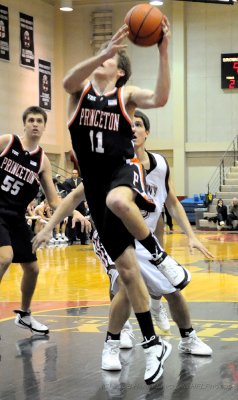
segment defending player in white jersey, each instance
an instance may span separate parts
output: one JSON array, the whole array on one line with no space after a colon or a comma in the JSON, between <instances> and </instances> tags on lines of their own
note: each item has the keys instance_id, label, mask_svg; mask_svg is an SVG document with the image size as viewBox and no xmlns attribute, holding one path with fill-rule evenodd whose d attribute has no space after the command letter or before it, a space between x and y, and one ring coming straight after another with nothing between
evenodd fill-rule
<instances>
[{"instance_id":1,"label":"defending player in white jersey","mask_svg":"<svg viewBox=\"0 0 238 400\"><path fill-rule=\"evenodd\" d=\"M143 164L147 172L146 181L148 188L148 192L156 204L156 211L151 213L146 213L144 217L150 229L159 238L159 225L158 223L164 202L172 216L177 222L188 237L188 242L191 252L195 247L208 257L212 257L211 253L206 249L200 241L196 238L182 206L176 197L169 172L169 167L164 157L158 154L145 151L145 142L149 133L150 125L149 120L145 114L136 110L132 128L134 135L134 141L136 153L139 159ZM180 352L193 354L210 356L212 353L212 349L198 338L194 329L193 329L187 304L180 290L176 290L159 270L150 263L150 253L136 240L136 254L139 262L142 275L146 283L149 292L152 298L158 299L163 295L168 302L171 314L179 329L181 337L179 348ZM97 238L97 231L94 234L94 246L96 252L103 262L104 266L109 265L108 272L110 279L111 294L115 295L112 302L117 302L117 298L116 294L120 283L117 271L113 269L113 264ZM132 346L130 326L127 321L121 333L121 348L131 348ZM115 309L112 305L110 319L117 318L116 310L121 309L120 314L124 313L125 316L129 314L130 304L119 301ZM157 320L159 313L160 301L152 300L152 312ZM112 360L112 370L114 363Z\"/></svg>"}]
</instances>

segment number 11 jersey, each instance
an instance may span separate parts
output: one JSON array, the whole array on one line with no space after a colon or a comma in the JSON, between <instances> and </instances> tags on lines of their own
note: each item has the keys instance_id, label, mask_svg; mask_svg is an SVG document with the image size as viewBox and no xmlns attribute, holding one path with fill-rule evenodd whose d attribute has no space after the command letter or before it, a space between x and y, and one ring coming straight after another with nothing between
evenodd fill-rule
<instances>
[{"instance_id":1,"label":"number 11 jersey","mask_svg":"<svg viewBox=\"0 0 238 400\"><path fill-rule=\"evenodd\" d=\"M134 157L133 134L131 128L131 120L126 111L123 99L123 93L124 87L120 88L115 88L110 92L100 95L89 81L83 90L74 114L68 124L74 151L77 158L83 179L87 179L87 176L95 176L95 171L99 172L111 169L115 169L116 167L124 164L126 160Z\"/></svg>"}]
</instances>

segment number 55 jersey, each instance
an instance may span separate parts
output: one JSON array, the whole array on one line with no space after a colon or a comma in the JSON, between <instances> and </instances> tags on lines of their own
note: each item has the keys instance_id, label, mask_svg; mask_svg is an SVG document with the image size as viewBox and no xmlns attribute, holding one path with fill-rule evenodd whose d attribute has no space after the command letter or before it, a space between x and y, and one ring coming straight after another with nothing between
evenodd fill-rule
<instances>
[{"instance_id":1,"label":"number 55 jersey","mask_svg":"<svg viewBox=\"0 0 238 400\"><path fill-rule=\"evenodd\" d=\"M28 205L36 196L40 187L39 175L42 164L44 153L41 147L37 146L35 150L31 152L29 152L23 148L20 138L15 135L9 135L10 139L8 144L4 150L0 155L0 212L9 213L24 214Z\"/></svg>"}]
</instances>

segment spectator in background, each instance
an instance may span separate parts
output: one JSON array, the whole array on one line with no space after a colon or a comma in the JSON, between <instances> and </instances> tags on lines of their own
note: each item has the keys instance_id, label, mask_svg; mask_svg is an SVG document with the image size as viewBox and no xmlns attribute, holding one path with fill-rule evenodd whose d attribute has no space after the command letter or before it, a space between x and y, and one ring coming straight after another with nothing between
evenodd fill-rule
<instances>
[{"instance_id":1,"label":"spectator in background","mask_svg":"<svg viewBox=\"0 0 238 400\"><path fill-rule=\"evenodd\" d=\"M233 221L238 221L238 200L237 198L233 198L231 204L231 205L229 209L229 213L227 217L227 225L231 227L233 229L237 229L237 224L235 228L234 227Z\"/></svg>"},{"instance_id":2,"label":"spectator in background","mask_svg":"<svg viewBox=\"0 0 238 400\"><path fill-rule=\"evenodd\" d=\"M219 200L218 198L216 210L217 212L216 220L217 224L217 229L219 230L223 228L227 220L227 206L223 203L223 199L220 198Z\"/></svg>"},{"instance_id":3,"label":"spectator in background","mask_svg":"<svg viewBox=\"0 0 238 400\"><path fill-rule=\"evenodd\" d=\"M66 234L69 240L69 244L73 244L75 241L79 240L82 245L84 245L89 244L89 240L88 235L85 231L81 232L81 223L77 222L73 228L72 225L72 216L69 216L68 219L67 229L67 233ZM63 184L67 194L69 193L79 185L82 181L82 180L79 176L78 170L77 169L73 169L72 171L71 178L66 179L64 183ZM75 210L79 211L83 216L86 216L88 212L87 209L86 202L82 201Z\"/></svg>"},{"instance_id":4,"label":"spectator in background","mask_svg":"<svg viewBox=\"0 0 238 400\"><path fill-rule=\"evenodd\" d=\"M37 205L37 200L36 198L32 200L27 207L26 211L26 215L25 215L27 222L28 225L30 226L33 233L35 232L35 223L37 218L35 214L35 208Z\"/></svg>"},{"instance_id":5,"label":"spectator in background","mask_svg":"<svg viewBox=\"0 0 238 400\"><path fill-rule=\"evenodd\" d=\"M55 174L57 175L53 178L53 182L54 182L57 193L59 194L61 198L64 198L67 194L64 184L62 181L62 176L58 174Z\"/></svg>"},{"instance_id":6,"label":"spectator in background","mask_svg":"<svg viewBox=\"0 0 238 400\"><path fill-rule=\"evenodd\" d=\"M79 185L82 180L79 176L78 170L74 169L72 171L71 178L67 178L63 183L63 186L67 193L67 194L69 193L75 188Z\"/></svg>"},{"instance_id":7,"label":"spectator in background","mask_svg":"<svg viewBox=\"0 0 238 400\"><path fill-rule=\"evenodd\" d=\"M40 204L35 207L34 212L36 218L35 229L35 233L37 234L44 226L48 221L52 215L52 210L49 205L48 201L45 198Z\"/></svg>"}]
</instances>

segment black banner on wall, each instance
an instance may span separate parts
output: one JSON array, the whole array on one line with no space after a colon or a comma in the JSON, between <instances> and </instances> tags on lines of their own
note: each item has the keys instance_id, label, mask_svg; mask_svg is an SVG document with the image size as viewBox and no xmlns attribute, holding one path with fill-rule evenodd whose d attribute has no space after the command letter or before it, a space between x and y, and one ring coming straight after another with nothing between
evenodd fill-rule
<instances>
[{"instance_id":1,"label":"black banner on wall","mask_svg":"<svg viewBox=\"0 0 238 400\"><path fill-rule=\"evenodd\" d=\"M20 63L25 66L31 67L35 67L34 43L34 34L33 17L27 15L22 13L19 13L20 17L20 47L21 45L20 54Z\"/></svg>"},{"instance_id":2,"label":"black banner on wall","mask_svg":"<svg viewBox=\"0 0 238 400\"><path fill-rule=\"evenodd\" d=\"M41 60L39 58L39 103L40 107L45 108L43 109L51 110L51 63L47 61Z\"/></svg>"},{"instance_id":3,"label":"black banner on wall","mask_svg":"<svg viewBox=\"0 0 238 400\"><path fill-rule=\"evenodd\" d=\"M3 5L0 4L0 59L9 60L10 60L9 47L9 21L8 8Z\"/></svg>"}]
</instances>

